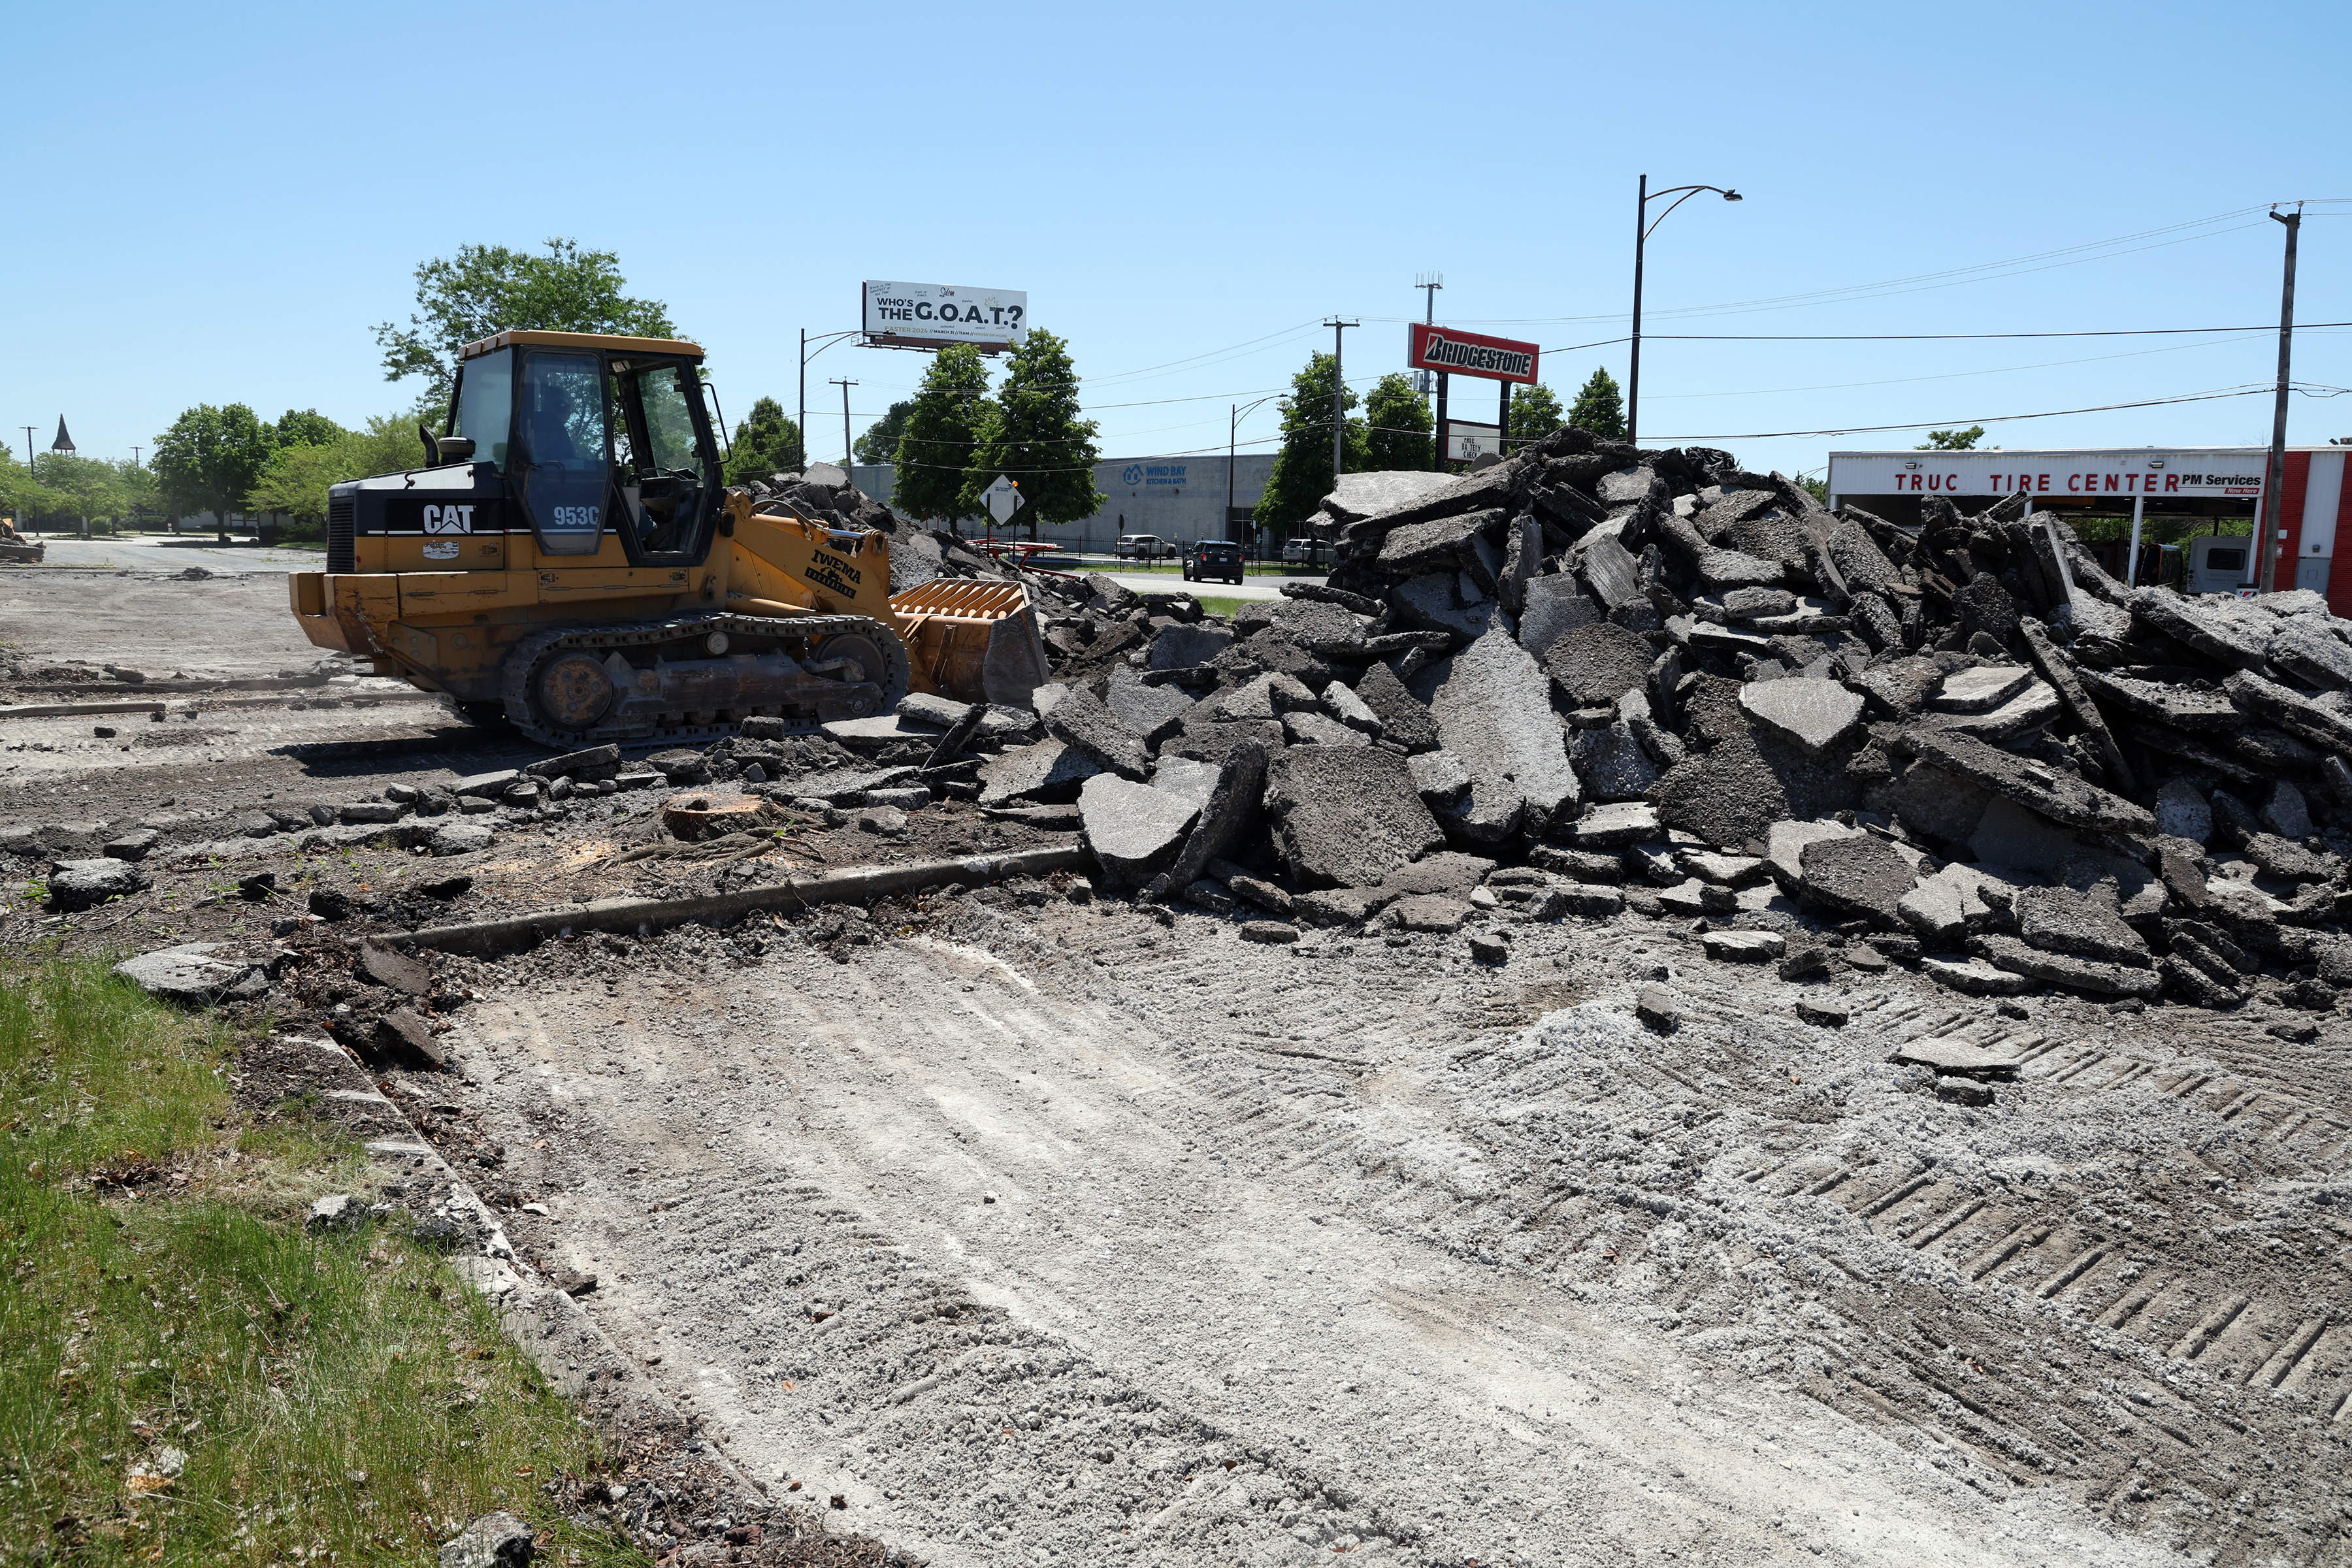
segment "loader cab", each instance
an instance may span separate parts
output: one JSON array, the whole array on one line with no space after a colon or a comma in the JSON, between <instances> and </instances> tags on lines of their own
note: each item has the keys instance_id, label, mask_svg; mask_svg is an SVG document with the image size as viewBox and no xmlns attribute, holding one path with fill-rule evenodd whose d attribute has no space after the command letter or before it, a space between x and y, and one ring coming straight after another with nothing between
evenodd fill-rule
<instances>
[{"instance_id":1,"label":"loader cab","mask_svg":"<svg viewBox=\"0 0 2352 1568\"><path fill-rule=\"evenodd\" d=\"M700 348L688 342L535 331L509 331L462 348L457 384L436 462L468 459L493 467L544 553L596 554L607 532L618 535L632 565L698 564L705 559L721 513L724 489L720 463L700 385Z\"/></svg>"}]
</instances>

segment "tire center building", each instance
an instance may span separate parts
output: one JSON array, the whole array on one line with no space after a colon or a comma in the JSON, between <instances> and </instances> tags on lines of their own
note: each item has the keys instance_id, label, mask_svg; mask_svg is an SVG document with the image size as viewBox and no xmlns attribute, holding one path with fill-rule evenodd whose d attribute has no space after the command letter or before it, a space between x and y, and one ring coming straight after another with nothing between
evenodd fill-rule
<instances>
[{"instance_id":1,"label":"tire center building","mask_svg":"<svg viewBox=\"0 0 2352 1568\"><path fill-rule=\"evenodd\" d=\"M1111 554L1122 535L1150 534L1181 547L1204 540L1250 541L1248 513L1261 499L1271 478L1275 457L1269 454L1240 454L1231 460L1231 493L1235 517L1227 517L1228 458L1225 455L1113 458L1095 465L1094 484L1107 497L1100 510L1091 517L1067 525L1045 525L1036 530L1039 540L1074 552ZM858 465L851 469L852 482L861 490L888 506L895 489L892 465ZM985 522L962 524L966 534L984 530Z\"/></svg>"},{"instance_id":2,"label":"tire center building","mask_svg":"<svg viewBox=\"0 0 2352 1568\"><path fill-rule=\"evenodd\" d=\"M1942 498L1970 515L2008 496L2025 494L2035 507L2075 517L2129 518L2132 538L2189 533L2176 545L2143 542L2137 560L2125 541L2089 547L2115 576L2144 582L2174 579L2188 592L2250 592L2261 569L2252 536L2259 525L2268 459L2267 447L2163 448L1832 452L1827 484L1831 505L1851 504L1905 526L1917 526L1927 501ZM2326 595L2335 615L2352 616L2352 551L2340 559L2335 548L2337 520L2347 511L2346 459L2352 448L2330 446L2287 447L2278 522L2282 548L2273 587L2311 589ZM2178 550L2178 563L2166 562L2160 552Z\"/></svg>"}]
</instances>

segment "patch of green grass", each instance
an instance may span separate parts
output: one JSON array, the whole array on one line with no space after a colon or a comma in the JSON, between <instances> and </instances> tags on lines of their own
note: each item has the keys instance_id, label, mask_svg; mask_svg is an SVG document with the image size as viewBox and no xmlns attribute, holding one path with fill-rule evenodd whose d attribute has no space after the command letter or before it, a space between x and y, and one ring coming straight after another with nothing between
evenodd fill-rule
<instances>
[{"instance_id":1,"label":"patch of green grass","mask_svg":"<svg viewBox=\"0 0 2352 1568\"><path fill-rule=\"evenodd\" d=\"M1229 619L1238 614L1240 608L1246 601L1241 598L1229 596L1195 595L1204 614Z\"/></svg>"},{"instance_id":2,"label":"patch of green grass","mask_svg":"<svg viewBox=\"0 0 2352 1568\"><path fill-rule=\"evenodd\" d=\"M173 1013L87 962L61 961L0 979L0 1560L184 1563L430 1563L436 1544L478 1513L505 1507L556 1529L563 1547L595 1563L644 1562L614 1537L584 1535L556 1519L539 1487L559 1470L583 1471L596 1463L592 1436L498 1331L492 1313L441 1258L391 1225L331 1235L305 1234L299 1216L310 1196L361 1184L364 1154L298 1101L250 1123L235 1113L225 1079L233 1043L215 1023Z\"/></svg>"}]
</instances>

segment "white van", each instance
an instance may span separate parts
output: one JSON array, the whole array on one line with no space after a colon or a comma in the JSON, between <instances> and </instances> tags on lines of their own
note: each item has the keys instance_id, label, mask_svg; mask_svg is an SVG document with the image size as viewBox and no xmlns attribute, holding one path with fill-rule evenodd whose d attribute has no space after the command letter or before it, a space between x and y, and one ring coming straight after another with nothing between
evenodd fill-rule
<instances>
[{"instance_id":1,"label":"white van","mask_svg":"<svg viewBox=\"0 0 2352 1568\"><path fill-rule=\"evenodd\" d=\"M1121 535L1117 547L1117 558L1147 561L1172 558L1177 552L1173 544L1156 536L1147 534Z\"/></svg>"},{"instance_id":2,"label":"white van","mask_svg":"<svg viewBox=\"0 0 2352 1568\"><path fill-rule=\"evenodd\" d=\"M2252 535L2196 535L2188 542L2187 591L2191 594L2234 594L2250 584L2252 576Z\"/></svg>"}]
</instances>

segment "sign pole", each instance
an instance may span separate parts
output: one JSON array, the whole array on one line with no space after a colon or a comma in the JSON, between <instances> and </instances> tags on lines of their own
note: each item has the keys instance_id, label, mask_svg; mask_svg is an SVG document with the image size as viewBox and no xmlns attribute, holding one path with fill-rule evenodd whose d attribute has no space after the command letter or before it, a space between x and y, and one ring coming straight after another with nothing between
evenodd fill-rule
<instances>
[{"instance_id":1,"label":"sign pole","mask_svg":"<svg viewBox=\"0 0 2352 1568\"><path fill-rule=\"evenodd\" d=\"M1345 390L1343 363L1343 333L1348 328L1360 325L1358 321L1341 320L1335 316L1324 321L1335 331L1333 412L1333 478L1335 489L1344 470L1344 442L1345 433L1344 406Z\"/></svg>"},{"instance_id":2,"label":"sign pole","mask_svg":"<svg viewBox=\"0 0 2352 1568\"><path fill-rule=\"evenodd\" d=\"M1511 393L1511 383L1505 381L1499 383L1498 425L1497 448L1499 455L1507 456L1509 444L1508 431L1510 416Z\"/></svg>"},{"instance_id":3,"label":"sign pole","mask_svg":"<svg viewBox=\"0 0 2352 1568\"><path fill-rule=\"evenodd\" d=\"M2290 384L2289 380L2298 237L2302 211L2299 203L2294 213L2284 216L2273 210L2269 216L2286 228L2282 308L2273 421L2261 507L2261 592L2273 592L2281 544L2284 455Z\"/></svg>"},{"instance_id":4,"label":"sign pole","mask_svg":"<svg viewBox=\"0 0 2352 1568\"><path fill-rule=\"evenodd\" d=\"M1437 374L1436 415L1438 441L1435 471L1446 473L1450 455L1447 450L1448 392L1448 374L1442 371Z\"/></svg>"}]
</instances>

